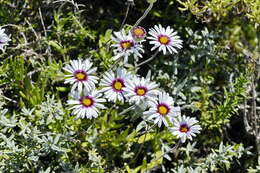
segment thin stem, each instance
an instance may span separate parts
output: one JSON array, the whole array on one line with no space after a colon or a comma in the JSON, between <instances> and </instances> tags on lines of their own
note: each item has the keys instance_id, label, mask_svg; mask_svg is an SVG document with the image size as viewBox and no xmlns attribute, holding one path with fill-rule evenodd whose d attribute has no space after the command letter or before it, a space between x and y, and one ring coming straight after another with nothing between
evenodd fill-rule
<instances>
[{"instance_id":1,"label":"thin stem","mask_svg":"<svg viewBox=\"0 0 260 173\"><path fill-rule=\"evenodd\" d=\"M149 129L148 130L148 126L145 127L147 127L145 133L144 139L142 144L141 145L141 146L136 154L134 159L131 161L135 161L140 153L144 145L146 139L147 133Z\"/></svg>"},{"instance_id":2,"label":"thin stem","mask_svg":"<svg viewBox=\"0 0 260 173\"><path fill-rule=\"evenodd\" d=\"M126 11L125 16L122 23L121 22L120 31L122 29L124 24L125 24L126 19L127 19L130 7L131 4L129 3L127 3L127 7Z\"/></svg>"},{"instance_id":3,"label":"thin stem","mask_svg":"<svg viewBox=\"0 0 260 173\"><path fill-rule=\"evenodd\" d=\"M30 28L33 32L37 40L39 40L39 38L31 23L26 19L25 18L25 22L29 25Z\"/></svg>"},{"instance_id":4,"label":"thin stem","mask_svg":"<svg viewBox=\"0 0 260 173\"><path fill-rule=\"evenodd\" d=\"M176 90L175 95L177 96L172 100L175 102L178 96L179 92L183 89L185 85L188 81L189 76L188 75L185 79L184 77L184 81L183 79L182 82Z\"/></svg>"},{"instance_id":5,"label":"thin stem","mask_svg":"<svg viewBox=\"0 0 260 173\"><path fill-rule=\"evenodd\" d=\"M247 101L248 100L244 99L244 103L243 114L243 119L245 127L247 133L253 135L252 131L252 127L250 126L248 122L247 109Z\"/></svg>"},{"instance_id":6,"label":"thin stem","mask_svg":"<svg viewBox=\"0 0 260 173\"><path fill-rule=\"evenodd\" d=\"M142 135L148 132L158 124L155 124L153 125L148 129L142 133L138 134L141 135Z\"/></svg>"},{"instance_id":7,"label":"thin stem","mask_svg":"<svg viewBox=\"0 0 260 173\"><path fill-rule=\"evenodd\" d=\"M256 121L257 117L256 104L256 90L255 85L253 80L252 85L252 106L253 112L254 126L253 124L255 131L255 135L257 135L257 119Z\"/></svg>"},{"instance_id":8,"label":"thin stem","mask_svg":"<svg viewBox=\"0 0 260 173\"><path fill-rule=\"evenodd\" d=\"M53 2L54 3L65 2L61 5L63 6L66 2L71 4L77 9L75 10L79 10L80 5L81 7L85 7L85 5L83 4L78 4L76 3L72 0L73 1L67 0L58 0Z\"/></svg>"},{"instance_id":9,"label":"thin stem","mask_svg":"<svg viewBox=\"0 0 260 173\"><path fill-rule=\"evenodd\" d=\"M260 120L259 122L260 115L256 113L258 112L256 112L257 106L255 109L255 121L256 125L255 123L256 128L255 126L256 136L256 142L258 154L259 157L260 155L260 141L259 143L260 139L260 128L259 124ZM258 81L260 77L260 67L259 65L260 61L260 57L258 60L258 64L256 65L257 71L257 75L255 81L255 87L253 92L254 92L256 98L258 97L256 90L257 84L258 84L257 80ZM256 99L255 100L255 105L256 103Z\"/></svg>"},{"instance_id":10,"label":"thin stem","mask_svg":"<svg viewBox=\"0 0 260 173\"><path fill-rule=\"evenodd\" d=\"M153 3L150 3L148 7L145 11L143 15L139 18L132 28L134 28L139 25L139 24L147 15L152 8L153 7Z\"/></svg>"},{"instance_id":11,"label":"thin stem","mask_svg":"<svg viewBox=\"0 0 260 173\"><path fill-rule=\"evenodd\" d=\"M258 118L257 112L256 97L257 99L256 86L255 81L257 81L256 77L258 76L254 76L254 78L252 82L252 118L253 122L252 125L254 129L255 141L256 142L257 154L260 155L260 144L259 139L260 137L259 133L258 129L259 131Z\"/></svg>"},{"instance_id":12,"label":"thin stem","mask_svg":"<svg viewBox=\"0 0 260 173\"><path fill-rule=\"evenodd\" d=\"M156 161L163 157L167 154L178 148L181 143L181 138L176 145L168 151L164 153L159 157L154 161Z\"/></svg>"},{"instance_id":13,"label":"thin stem","mask_svg":"<svg viewBox=\"0 0 260 173\"><path fill-rule=\"evenodd\" d=\"M14 100L7 97L3 95L0 97L2 97L7 100L14 103L16 103L18 102Z\"/></svg>"},{"instance_id":14,"label":"thin stem","mask_svg":"<svg viewBox=\"0 0 260 173\"><path fill-rule=\"evenodd\" d=\"M44 22L42 15L41 9L39 7L38 9L39 13L41 22L44 32L45 37L47 37L47 34Z\"/></svg>"},{"instance_id":15,"label":"thin stem","mask_svg":"<svg viewBox=\"0 0 260 173\"><path fill-rule=\"evenodd\" d=\"M118 114L118 115L122 115L128 112L133 109L136 105L133 105L131 106Z\"/></svg>"},{"instance_id":16,"label":"thin stem","mask_svg":"<svg viewBox=\"0 0 260 173\"><path fill-rule=\"evenodd\" d=\"M108 115L112 112L113 108L117 107L116 106L116 103L113 103L115 104L111 107L110 107L108 112L107 113Z\"/></svg>"},{"instance_id":17,"label":"thin stem","mask_svg":"<svg viewBox=\"0 0 260 173\"><path fill-rule=\"evenodd\" d=\"M113 70L113 69L120 61L120 59L116 61L108 70L108 71Z\"/></svg>"},{"instance_id":18,"label":"thin stem","mask_svg":"<svg viewBox=\"0 0 260 173\"><path fill-rule=\"evenodd\" d=\"M157 50L154 55L150 58L136 65L138 66L135 67L139 67L151 61L156 57L159 52L159 50Z\"/></svg>"},{"instance_id":19,"label":"thin stem","mask_svg":"<svg viewBox=\"0 0 260 173\"><path fill-rule=\"evenodd\" d=\"M10 26L15 27L19 29L19 26L14 24L5 24L7 25L2 25L1 28L7 27Z\"/></svg>"}]
</instances>

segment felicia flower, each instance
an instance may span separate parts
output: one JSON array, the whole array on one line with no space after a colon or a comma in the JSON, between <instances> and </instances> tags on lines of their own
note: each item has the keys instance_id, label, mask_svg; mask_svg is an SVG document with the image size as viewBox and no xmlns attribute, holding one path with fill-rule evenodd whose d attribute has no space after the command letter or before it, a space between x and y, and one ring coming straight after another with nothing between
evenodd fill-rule
<instances>
[{"instance_id":1,"label":"felicia flower","mask_svg":"<svg viewBox=\"0 0 260 173\"><path fill-rule=\"evenodd\" d=\"M150 36L147 38L152 40L149 43L154 45L151 50L153 50L157 48L159 48L159 51L163 51L163 54L166 54L166 51L168 51L172 54L174 53L178 53L176 49L176 48L181 49L182 47L182 40L180 40L180 38L177 34L177 32L176 32L168 26L166 29L164 28L159 24L158 26L156 25L155 24L154 28L150 29L148 33L152 36Z\"/></svg>"},{"instance_id":2,"label":"felicia flower","mask_svg":"<svg viewBox=\"0 0 260 173\"><path fill-rule=\"evenodd\" d=\"M87 58L86 60L82 62L82 60L74 60L70 61L70 65L68 65L63 69L71 74L67 75L64 75L69 78L65 79L65 83L68 83L73 84L72 89L73 90L78 89L79 93L81 92L83 88L86 88L88 92L95 88L95 83L97 83L97 77L92 75L96 70L96 68L91 68L92 64Z\"/></svg>"},{"instance_id":3,"label":"felicia flower","mask_svg":"<svg viewBox=\"0 0 260 173\"><path fill-rule=\"evenodd\" d=\"M124 88L125 90L125 83L128 78L130 74L127 73L125 69L119 68L118 67L116 74L110 71L111 72L106 72L103 77L103 78L100 83L100 86L104 86L104 88L100 91L104 92L105 97L109 100L115 102L118 100L122 102L124 101L124 99L123 94L125 93Z\"/></svg>"},{"instance_id":4,"label":"felicia flower","mask_svg":"<svg viewBox=\"0 0 260 173\"><path fill-rule=\"evenodd\" d=\"M135 28L131 29L131 34L134 39L138 41L142 41L146 36L147 32L146 31L143 27L139 26L136 26L138 27L133 27Z\"/></svg>"},{"instance_id":5,"label":"felicia flower","mask_svg":"<svg viewBox=\"0 0 260 173\"><path fill-rule=\"evenodd\" d=\"M158 100L154 101L155 102L150 102L150 109L147 111L143 113L146 117L148 121L149 120L154 119L154 124L157 124L159 128L160 126L161 128L162 121L166 127L168 124L167 119L171 121L174 118L172 117L180 116L180 108L178 107L174 107L173 104L174 103L173 98L169 96L170 95L164 92L160 92L158 96Z\"/></svg>"},{"instance_id":6,"label":"felicia flower","mask_svg":"<svg viewBox=\"0 0 260 173\"><path fill-rule=\"evenodd\" d=\"M156 88L159 86L154 82L152 82L144 78L133 77L131 80L127 80L126 83L126 87L125 89L126 93L125 95L128 99L129 97L129 102L132 103L138 104L142 102L143 103L148 102L155 99L159 91Z\"/></svg>"},{"instance_id":7,"label":"felicia flower","mask_svg":"<svg viewBox=\"0 0 260 173\"><path fill-rule=\"evenodd\" d=\"M183 117L179 116L178 118L173 119L173 123L174 127L169 129L172 133L173 135L177 135L178 138L181 138L181 140L183 143L186 141L186 137L187 138L191 140L192 140L192 136L196 136L196 133L200 133L201 128L200 125L194 125L199 122L194 118L192 118L184 116Z\"/></svg>"},{"instance_id":8,"label":"felicia flower","mask_svg":"<svg viewBox=\"0 0 260 173\"><path fill-rule=\"evenodd\" d=\"M95 118L98 116L99 110L97 109L105 109L105 107L102 103L106 101L105 99L101 98L100 99L101 94L95 90L93 90L90 92L89 92L86 90L84 90L84 94L83 95L77 91L73 91L70 95L74 98L72 99L67 101L68 104L73 106L69 109L73 109L72 113L74 116L75 114L77 119L80 118L85 118L85 117L89 119Z\"/></svg>"},{"instance_id":9,"label":"felicia flower","mask_svg":"<svg viewBox=\"0 0 260 173\"><path fill-rule=\"evenodd\" d=\"M8 35L4 33L5 31L5 29L1 29L0 27L0 48L3 52L4 50L4 46L8 45L8 42L12 40L7 36Z\"/></svg>"},{"instance_id":10,"label":"felicia flower","mask_svg":"<svg viewBox=\"0 0 260 173\"><path fill-rule=\"evenodd\" d=\"M112 44L111 47L115 47L116 48L114 51L115 57L114 55L113 60L116 60L120 58L120 57L124 57L124 63L127 63L128 61L128 57L133 54L133 55L136 60L139 56L141 59L142 55L138 52L142 52L143 53L144 51L141 44L135 41L131 35L131 34L126 35L124 32L124 31L120 32L114 32L115 37L113 36L111 36L111 38L115 43L116 44Z\"/></svg>"}]
</instances>

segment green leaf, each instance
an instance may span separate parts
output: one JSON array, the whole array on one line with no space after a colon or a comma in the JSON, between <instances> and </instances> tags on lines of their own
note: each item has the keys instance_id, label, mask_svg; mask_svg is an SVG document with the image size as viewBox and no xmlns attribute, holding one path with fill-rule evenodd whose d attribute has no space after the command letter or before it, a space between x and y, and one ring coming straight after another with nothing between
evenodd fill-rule
<instances>
[{"instance_id":1,"label":"green leaf","mask_svg":"<svg viewBox=\"0 0 260 173\"><path fill-rule=\"evenodd\" d=\"M137 142L140 144L150 140L154 138L155 135L152 133L150 133L146 134L148 133L145 134L140 137L139 138Z\"/></svg>"},{"instance_id":2,"label":"green leaf","mask_svg":"<svg viewBox=\"0 0 260 173\"><path fill-rule=\"evenodd\" d=\"M57 91L64 92L66 92L68 89L69 88L63 87L56 87Z\"/></svg>"},{"instance_id":3,"label":"green leaf","mask_svg":"<svg viewBox=\"0 0 260 173\"><path fill-rule=\"evenodd\" d=\"M65 52L64 48L55 41L51 40L51 41L46 42L49 43L47 44L53 47L54 49L62 54L65 54L66 50Z\"/></svg>"}]
</instances>

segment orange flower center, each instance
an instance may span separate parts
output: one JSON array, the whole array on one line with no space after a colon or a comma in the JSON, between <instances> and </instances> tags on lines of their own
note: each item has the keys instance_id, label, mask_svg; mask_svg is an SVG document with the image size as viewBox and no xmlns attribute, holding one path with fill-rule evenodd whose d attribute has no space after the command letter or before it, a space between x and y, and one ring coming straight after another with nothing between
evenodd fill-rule
<instances>
[{"instance_id":1,"label":"orange flower center","mask_svg":"<svg viewBox=\"0 0 260 173\"><path fill-rule=\"evenodd\" d=\"M135 89L136 94L139 96L144 96L146 94L147 90L145 87L140 87L142 86L138 87Z\"/></svg>"},{"instance_id":2,"label":"orange flower center","mask_svg":"<svg viewBox=\"0 0 260 173\"><path fill-rule=\"evenodd\" d=\"M94 103L93 99L91 97L85 96L85 97L81 99L81 104L86 107L89 107L93 105Z\"/></svg>"},{"instance_id":3,"label":"orange flower center","mask_svg":"<svg viewBox=\"0 0 260 173\"><path fill-rule=\"evenodd\" d=\"M124 84L123 80L119 79L117 79L113 82L112 86L114 90L118 91L122 91L123 86L124 88Z\"/></svg>"},{"instance_id":4,"label":"orange flower center","mask_svg":"<svg viewBox=\"0 0 260 173\"><path fill-rule=\"evenodd\" d=\"M122 41L120 44L123 49L129 49L133 46L133 42L131 41Z\"/></svg>"},{"instance_id":5,"label":"orange flower center","mask_svg":"<svg viewBox=\"0 0 260 173\"><path fill-rule=\"evenodd\" d=\"M87 78L87 76L86 72L85 72L81 70L80 71L76 71L74 74L74 76L76 79L80 81L88 79Z\"/></svg>"},{"instance_id":6,"label":"orange flower center","mask_svg":"<svg viewBox=\"0 0 260 173\"><path fill-rule=\"evenodd\" d=\"M187 124L182 124L179 129L180 132L187 133L189 130L190 129Z\"/></svg>"},{"instance_id":7,"label":"orange flower center","mask_svg":"<svg viewBox=\"0 0 260 173\"><path fill-rule=\"evenodd\" d=\"M161 37L160 35L158 39L161 44L167 45L170 41L170 40L168 36L162 35Z\"/></svg>"},{"instance_id":8,"label":"orange flower center","mask_svg":"<svg viewBox=\"0 0 260 173\"><path fill-rule=\"evenodd\" d=\"M158 113L162 115L167 115L169 111L169 109L167 105L163 104L159 104L157 108Z\"/></svg>"}]
</instances>

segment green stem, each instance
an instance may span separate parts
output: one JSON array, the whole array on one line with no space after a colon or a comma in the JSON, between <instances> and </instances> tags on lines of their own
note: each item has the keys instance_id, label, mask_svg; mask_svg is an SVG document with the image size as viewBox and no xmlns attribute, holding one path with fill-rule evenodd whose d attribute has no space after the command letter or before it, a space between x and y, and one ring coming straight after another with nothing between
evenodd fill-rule
<instances>
[{"instance_id":1,"label":"green stem","mask_svg":"<svg viewBox=\"0 0 260 173\"><path fill-rule=\"evenodd\" d=\"M150 3L148 7L145 11L143 15L139 18L132 28L134 28L139 25L139 24L147 15L152 8L153 7L153 3Z\"/></svg>"},{"instance_id":2,"label":"green stem","mask_svg":"<svg viewBox=\"0 0 260 173\"><path fill-rule=\"evenodd\" d=\"M131 106L118 114L118 115L122 115L128 112L134 108L135 108L136 105L133 105Z\"/></svg>"},{"instance_id":3,"label":"green stem","mask_svg":"<svg viewBox=\"0 0 260 173\"><path fill-rule=\"evenodd\" d=\"M134 161L135 161L140 153L144 145L146 138L148 130L148 125L146 128L144 139L142 144L141 145L141 146L136 154L134 159L131 160Z\"/></svg>"},{"instance_id":4,"label":"green stem","mask_svg":"<svg viewBox=\"0 0 260 173\"><path fill-rule=\"evenodd\" d=\"M128 15L130 6L132 4L128 3L126 13L122 23L121 22L120 30L122 30L123 26L124 25Z\"/></svg>"},{"instance_id":5,"label":"green stem","mask_svg":"<svg viewBox=\"0 0 260 173\"><path fill-rule=\"evenodd\" d=\"M159 157L154 161L156 161L163 157L167 154L177 149L181 143L181 138L176 145L168 151L164 153Z\"/></svg>"},{"instance_id":6,"label":"green stem","mask_svg":"<svg viewBox=\"0 0 260 173\"><path fill-rule=\"evenodd\" d=\"M138 66L135 67L139 67L151 61L156 57L159 52L159 48L152 57L136 65Z\"/></svg>"}]
</instances>

